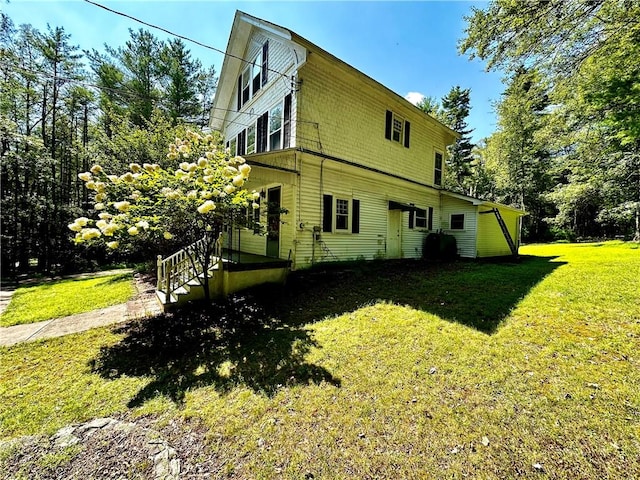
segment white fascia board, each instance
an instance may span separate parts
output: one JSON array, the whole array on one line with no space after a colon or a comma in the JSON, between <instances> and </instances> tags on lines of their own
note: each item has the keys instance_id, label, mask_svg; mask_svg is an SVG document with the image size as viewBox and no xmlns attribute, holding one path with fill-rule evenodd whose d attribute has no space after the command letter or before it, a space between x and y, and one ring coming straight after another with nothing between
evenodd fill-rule
<instances>
[{"instance_id":1,"label":"white fascia board","mask_svg":"<svg viewBox=\"0 0 640 480\"><path fill-rule=\"evenodd\" d=\"M306 61L307 52L306 48L293 41L291 32L286 29L239 11L235 16L222 67L216 92L211 110L210 129L222 131L236 84L237 78L244 64L242 60L254 28L260 29L265 36L288 46L292 49L295 59L295 68L296 72Z\"/></svg>"}]
</instances>

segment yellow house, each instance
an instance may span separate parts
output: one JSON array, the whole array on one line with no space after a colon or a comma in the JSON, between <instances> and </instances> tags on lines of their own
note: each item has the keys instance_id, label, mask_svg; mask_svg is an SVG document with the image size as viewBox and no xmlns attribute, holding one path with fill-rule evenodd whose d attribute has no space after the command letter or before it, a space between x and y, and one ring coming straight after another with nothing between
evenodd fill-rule
<instances>
[{"instance_id":1,"label":"yellow house","mask_svg":"<svg viewBox=\"0 0 640 480\"><path fill-rule=\"evenodd\" d=\"M520 210L443 190L441 184L447 146L455 141L458 134L422 111L394 92L290 30L241 12L236 12L211 114L211 128L222 132L232 153L243 156L252 167L251 177L247 187L261 192L261 209L250 213L266 227L266 233L248 228L227 231L227 246L235 250L289 260L293 268L304 268L320 262L365 259L420 258L425 237L429 232L442 231L456 236L459 254L465 258L516 254L519 241Z\"/></svg>"}]
</instances>

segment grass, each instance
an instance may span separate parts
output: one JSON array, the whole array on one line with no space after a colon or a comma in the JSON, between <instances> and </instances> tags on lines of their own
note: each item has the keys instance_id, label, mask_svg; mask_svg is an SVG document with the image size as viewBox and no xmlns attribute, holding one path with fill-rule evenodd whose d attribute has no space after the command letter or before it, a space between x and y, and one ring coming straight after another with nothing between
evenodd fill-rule
<instances>
[{"instance_id":1,"label":"grass","mask_svg":"<svg viewBox=\"0 0 640 480\"><path fill-rule=\"evenodd\" d=\"M57 318L90 311L126 302L135 294L131 274L119 274L86 279L69 279L43 283L34 286L22 287L16 289L6 310L0 316L0 327L31 323Z\"/></svg>"},{"instance_id":2,"label":"grass","mask_svg":"<svg viewBox=\"0 0 640 480\"><path fill-rule=\"evenodd\" d=\"M173 419L194 421L206 430L210 457L218 477L239 478L388 478L640 478L640 274L640 250L636 244L610 243L579 245L535 245L523 247L520 262L463 262L446 266L406 262L395 264L375 263L347 271L307 272L293 279L286 290L262 289L204 312L195 309L110 330L103 329L0 350L0 438L50 433L67 424L107 415L156 416L159 426Z\"/></svg>"}]
</instances>

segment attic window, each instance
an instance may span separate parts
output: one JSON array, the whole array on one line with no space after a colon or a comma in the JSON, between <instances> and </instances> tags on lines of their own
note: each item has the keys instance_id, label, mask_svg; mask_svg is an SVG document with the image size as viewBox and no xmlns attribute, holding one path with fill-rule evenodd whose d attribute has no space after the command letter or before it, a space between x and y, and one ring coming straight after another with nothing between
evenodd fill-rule
<instances>
[{"instance_id":1,"label":"attic window","mask_svg":"<svg viewBox=\"0 0 640 480\"><path fill-rule=\"evenodd\" d=\"M267 83L268 63L268 48L269 44L267 40L261 47L256 55L245 66L238 77L237 108L239 110L251 99L255 96L262 87Z\"/></svg>"},{"instance_id":2,"label":"attic window","mask_svg":"<svg viewBox=\"0 0 640 480\"><path fill-rule=\"evenodd\" d=\"M403 128L404 120L398 116L394 114L393 116L392 135L392 140L399 143L402 141L403 135Z\"/></svg>"},{"instance_id":3,"label":"attic window","mask_svg":"<svg viewBox=\"0 0 640 480\"><path fill-rule=\"evenodd\" d=\"M404 145L404 147L409 148L410 142L410 123L394 112L387 110L386 113L385 138L394 142Z\"/></svg>"}]
</instances>

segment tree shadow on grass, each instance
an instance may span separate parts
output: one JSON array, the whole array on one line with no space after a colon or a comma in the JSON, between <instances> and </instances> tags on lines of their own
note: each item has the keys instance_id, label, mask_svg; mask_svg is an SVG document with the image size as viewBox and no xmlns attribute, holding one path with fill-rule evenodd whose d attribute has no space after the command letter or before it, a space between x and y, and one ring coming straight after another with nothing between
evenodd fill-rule
<instances>
[{"instance_id":1,"label":"tree shadow on grass","mask_svg":"<svg viewBox=\"0 0 640 480\"><path fill-rule=\"evenodd\" d=\"M292 273L286 286L261 286L207 307L194 305L175 312L121 326L116 331L125 335L119 343L103 348L91 365L93 371L108 379L124 376L152 377L152 381L131 399L129 406L134 407L158 396L165 396L178 403L182 402L187 390L210 385L223 394L239 385L271 397L282 386L318 384L325 382L339 387L341 382L323 367L307 362L305 358L312 348L321 348L305 326L328 317L344 314L381 301L409 306L470 327L487 334L493 334L516 305L532 288L565 262L552 261L557 257L522 257L518 260L459 262L448 264L435 264L418 261L374 262L328 266L319 269Z\"/></svg>"},{"instance_id":2,"label":"tree shadow on grass","mask_svg":"<svg viewBox=\"0 0 640 480\"><path fill-rule=\"evenodd\" d=\"M92 371L110 380L123 376L152 377L152 381L131 399L128 406L135 407L156 396L166 396L178 404L182 403L186 392L197 387L212 386L221 393L225 393L237 386L246 386L258 393L273 396L281 386L319 384L323 382L339 387L341 382L324 368L307 362L305 358L311 349L320 347L307 329L289 326L267 316L261 306L249 297L237 295L207 307L197 305L149 319L128 323L115 331L126 336L115 345L103 347L97 358L91 361Z\"/></svg>"},{"instance_id":3,"label":"tree shadow on grass","mask_svg":"<svg viewBox=\"0 0 640 480\"><path fill-rule=\"evenodd\" d=\"M320 270L294 273L285 288L267 287L256 289L254 293L274 317L290 324L303 325L328 317L343 314L380 301L391 302L434 314L444 319L457 322L488 334L494 333L516 305L528 294L531 289L565 262L554 261L555 257L522 256L518 259L497 259L477 261L462 261L446 264L427 263L423 261L407 260L392 262L371 262L355 264L350 268L327 266Z\"/></svg>"}]
</instances>

